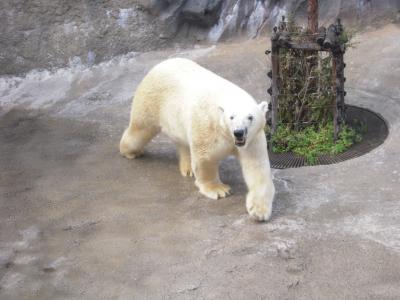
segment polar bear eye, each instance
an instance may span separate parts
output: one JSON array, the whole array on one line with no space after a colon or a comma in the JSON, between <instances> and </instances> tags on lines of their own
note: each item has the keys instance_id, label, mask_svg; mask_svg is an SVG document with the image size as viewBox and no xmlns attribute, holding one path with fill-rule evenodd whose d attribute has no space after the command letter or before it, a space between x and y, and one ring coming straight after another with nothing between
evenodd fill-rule
<instances>
[{"instance_id":1,"label":"polar bear eye","mask_svg":"<svg viewBox=\"0 0 400 300\"><path fill-rule=\"evenodd\" d=\"M234 118L234 116L230 116L230 120L233 120Z\"/></svg>"},{"instance_id":2,"label":"polar bear eye","mask_svg":"<svg viewBox=\"0 0 400 300\"><path fill-rule=\"evenodd\" d=\"M253 121L254 117L250 115L249 117L248 115L248 120L251 121Z\"/></svg>"}]
</instances>

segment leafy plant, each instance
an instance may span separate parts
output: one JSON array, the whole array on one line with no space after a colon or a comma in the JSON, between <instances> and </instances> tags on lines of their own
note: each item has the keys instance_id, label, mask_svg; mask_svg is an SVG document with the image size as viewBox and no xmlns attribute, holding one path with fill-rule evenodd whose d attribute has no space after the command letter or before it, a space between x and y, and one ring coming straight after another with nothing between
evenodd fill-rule
<instances>
[{"instance_id":1,"label":"leafy plant","mask_svg":"<svg viewBox=\"0 0 400 300\"><path fill-rule=\"evenodd\" d=\"M305 157L308 164L311 165L316 163L318 156L326 154L337 154L345 151L355 143L361 141L361 134L348 125L343 125L336 141L334 139L334 132L333 119L335 100L335 93L332 64L332 54L328 52L281 48L279 54L279 84L278 107L278 122L277 131L271 136L272 150L277 153L292 152ZM286 26L292 40L300 42L309 40L312 35L308 33L294 22L293 16L289 16ZM354 32L344 31L339 38L345 46L349 46Z\"/></svg>"},{"instance_id":2,"label":"leafy plant","mask_svg":"<svg viewBox=\"0 0 400 300\"><path fill-rule=\"evenodd\" d=\"M280 61L280 77L280 92L278 102L278 118L282 123L290 125L296 129L301 129L301 124L327 123L332 121L333 115L333 103L334 95L332 87L332 58L330 54L326 53L309 53L301 50L293 49L281 49L279 57Z\"/></svg>"},{"instance_id":3,"label":"leafy plant","mask_svg":"<svg viewBox=\"0 0 400 300\"><path fill-rule=\"evenodd\" d=\"M343 126L338 138L335 142L333 135L334 128L332 122L324 125L316 126L310 126L299 131L293 130L290 126L286 126L283 124L279 124L278 128L271 140L272 142L273 152L278 153L292 152L301 156L305 157L308 164L311 165L315 164L319 156L327 154L337 154L343 152L353 145L353 144L361 141L361 134L352 128L346 125Z\"/></svg>"}]
</instances>

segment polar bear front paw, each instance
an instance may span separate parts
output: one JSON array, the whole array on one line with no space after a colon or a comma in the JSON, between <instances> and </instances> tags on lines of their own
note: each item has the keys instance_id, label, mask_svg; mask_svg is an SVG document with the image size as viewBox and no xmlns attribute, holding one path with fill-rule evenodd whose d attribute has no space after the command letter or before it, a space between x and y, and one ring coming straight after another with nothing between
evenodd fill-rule
<instances>
[{"instance_id":1,"label":"polar bear front paw","mask_svg":"<svg viewBox=\"0 0 400 300\"><path fill-rule=\"evenodd\" d=\"M259 221L266 221L270 218L271 214L271 207L268 205L267 201L256 201L248 199L246 202L246 207L249 214L254 218Z\"/></svg>"},{"instance_id":2,"label":"polar bear front paw","mask_svg":"<svg viewBox=\"0 0 400 300\"><path fill-rule=\"evenodd\" d=\"M193 173L190 162L188 163L184 161L180 161L179 166L180 172L183 177L193 177Z\"/></svg>"},{"instance_id":3,"label":"polar bear front paw","mask_svg":"<svg viewBox=\"0 0 400 300\"><path fill-rule=\"evenodd\" d=\"M230 186L222 183L217 183L213 182L213 183L200 184L196 182L196 184L199 188L201 193L207 197L213 199L217 200L219 198L223 198L229 195L230 193Z\"/></svg>"}]
</instances>

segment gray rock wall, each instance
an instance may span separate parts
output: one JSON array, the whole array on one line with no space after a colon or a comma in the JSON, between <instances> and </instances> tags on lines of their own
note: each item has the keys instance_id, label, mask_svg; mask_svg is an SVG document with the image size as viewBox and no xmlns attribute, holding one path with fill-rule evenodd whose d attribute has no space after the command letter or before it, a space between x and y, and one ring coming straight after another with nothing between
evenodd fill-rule
<instances>
[{"instance_id":1,"label":"gray rock wall","mask_svg":"<svg viewBox=\"0 0 400 300\"><path fill-rule=\"evenodd\" d=\"M50 0L2 0L0 10L0 69L2 74L9 74L23 72L35 68L48 68L80 63L91 64L131 51L146 51L163 45L164 41L159 39L158 34L160 30L158 22L154 22L155 18L143 7L131 0L110 1Z\"/></svg>"},{"instance_id":2,"label":"gray rock wall","mask_svg":"<svg viewBox=\"0 0 400 300\"><path fill-rule=\"evenodd\" d=\"M253 38L270 30L279 17L293 10L300 18L305 16L307 0L143 0L1 0L0 5L0 75L23 73L35 68L50 68L80 64L90 65L132 51L145 51L179 45L184 47L196 43L214 43L238 36ZM322 20L328 21L340 16L354 23L362 20L366 23L380 15L395 15L400 9L400 0L320 0L320 14Z\"/></svg>"}]
</instances>

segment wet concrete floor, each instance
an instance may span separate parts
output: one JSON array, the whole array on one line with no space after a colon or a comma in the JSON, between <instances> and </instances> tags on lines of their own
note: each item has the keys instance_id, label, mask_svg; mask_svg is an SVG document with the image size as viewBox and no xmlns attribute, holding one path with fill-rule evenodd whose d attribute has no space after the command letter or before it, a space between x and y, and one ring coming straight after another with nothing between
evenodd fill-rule
<instances>
[{"instance_id":1,"label":"wet concrete floor","mask_svg":"<svg viewBox=\"0 0 400 300\"><path fill-rule=\"evenodd\" d=\"M127 125L131 98L139 81L152 66L166 58L174 56L189 57L244 88L260 101L266 99L268 58L263 54L268 45L267 39L206 48L202 47L186 51L178 50L127 55L88 69L77 67L53 72L35 71L22 78L0 78L0 299L308 299L400 299L400 293L400 46L400 27L389 25L376 31L364 33L357 37L358 44L346 54L348 103L368 108L380 113L389 123L390 135L383 145L364 156L335 165L273 171L277 192L271 222L258 224L247 216L244 202L246 190L238 163L231 157L221 164L221 179L232 186L234 195L217 201L208 199L199 194L192 180L180 177L174 147L164 135L156 137L147 148L143 158L129 162L118 154L118 143L123 129Z\"/></svg>"}]
</instances>

